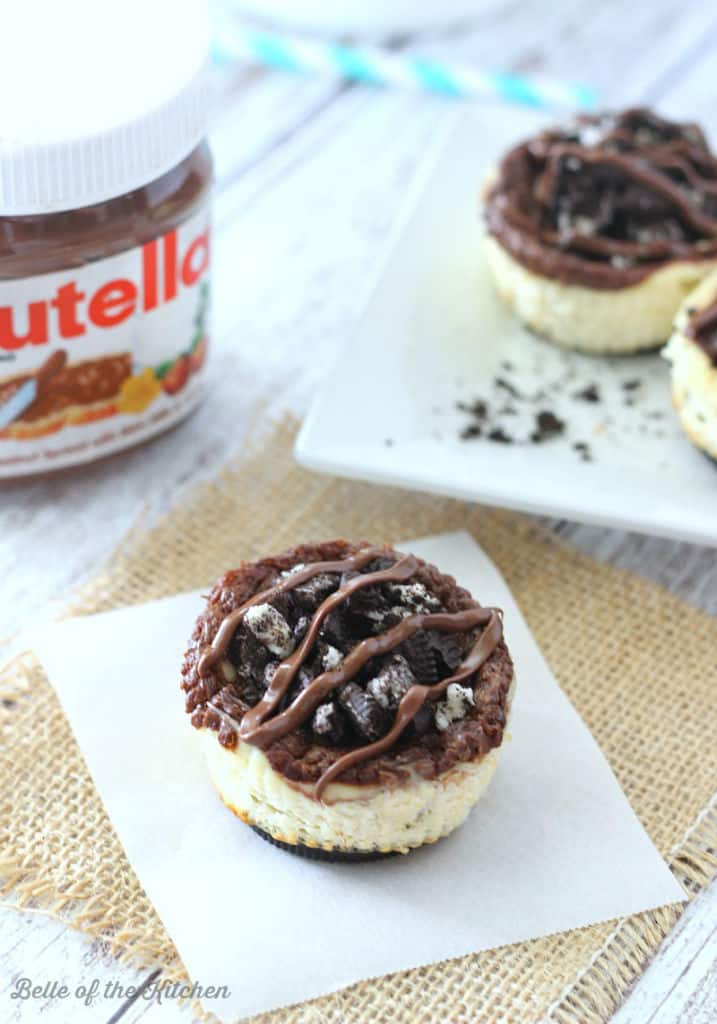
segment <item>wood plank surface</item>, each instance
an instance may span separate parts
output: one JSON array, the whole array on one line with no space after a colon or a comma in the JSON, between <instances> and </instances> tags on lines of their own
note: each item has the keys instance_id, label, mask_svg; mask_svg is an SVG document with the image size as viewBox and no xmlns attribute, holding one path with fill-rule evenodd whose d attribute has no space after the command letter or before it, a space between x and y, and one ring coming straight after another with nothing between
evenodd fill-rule
<instances>
[{"instance_id":1,"label":"wood plank surface","mask_svg":"<svg viewBox=\"0 0 717 1024\"><path fill-rule=\"evenodd\" d=\"M397 211L433 138L458 111L458 105L429 96L379 90L318 78L304 79L236 65L215 73L217 107L212 136L217 170L214 353L211 372L212 400L185 424L146 448L62 477L3 486L1 495L0 576L4 582L2 636L8 636L57 609L138 521L150 523L200 480L210 478L244 443L251 411L259 401L304 413L318 379L359 317L367 288L384 251ZM611 0L550 4L502 0L476 9L476 17L443 30L402 36L391 43L432 56L474 61L478 65L582 81L596 86L606 104L654 103L671 116L699 118L717 136L714 77L717 54L717 8L691 0L654 0L649 5ZM80 1020L79 1010L60 999L12 1000L18 978L76 986L89 978L137 985L144 975L115 963L100 946L39 915L0 911L0 1020L21 1024ZM614 1024L704 1024L717 1018L717 890L714 884L690 906L614 1019ZM717 554L714 550L551 519L549 527L596 558L642 574L713 614L717 612ZM191 1019L177 1004L140 1001L123 1019L150 1023ZM107 1021L118 1001L98 998L80 1019Z\"/></svg>"}]
</instances>

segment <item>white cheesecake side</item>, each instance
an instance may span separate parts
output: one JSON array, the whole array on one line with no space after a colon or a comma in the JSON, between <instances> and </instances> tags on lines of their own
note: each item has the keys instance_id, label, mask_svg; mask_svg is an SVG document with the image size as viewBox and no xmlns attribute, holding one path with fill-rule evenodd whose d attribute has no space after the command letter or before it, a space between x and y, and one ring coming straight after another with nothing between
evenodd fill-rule
<instances>
[{"instance_id":1,"label":"white cheesecake side","mask_svg":"<svg viewBox=\"0 0 717 1024\"><path fill-rule=\"evenodd\" d=\"M684 299L717 265L717 261L675 261L652 273L640 283L622 289L602 290L561 282L535 273L522 265L491 235L485 238L486 259L496 289L501 297L524 323L541 335L562 346L592 354L627 354L654 348L668 339L676 310Z\"/></svg>"},{"instance_id":2,"label":"white cheesecake side","mask_svg":"<svg viewBox=\"0 0 717 1024\"><path fill-rule=\"evenodd\" d=\"M671 375L673 404L685 432L693 444L717 460L717 370L703 349L685 334L691 312L699 311L717 300L717 272L711 275L684 300L677 314L672 335L663 352L664 357L671 363Z\"/></svg>"}]
</instances>

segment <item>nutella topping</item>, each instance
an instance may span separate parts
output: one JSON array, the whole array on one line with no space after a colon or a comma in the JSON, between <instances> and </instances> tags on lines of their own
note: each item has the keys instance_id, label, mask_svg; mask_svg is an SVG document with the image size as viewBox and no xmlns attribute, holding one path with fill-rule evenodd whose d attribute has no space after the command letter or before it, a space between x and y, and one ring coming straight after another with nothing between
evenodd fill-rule
<instances>
[{"instance_id":1,"label":"nutella topping","mask_svg":"<svg viewBox=\"0 0 717 1024\"><path fill-rule=\"evenodd\" d=\"M422 564L412 555L400 556L383 548L362 547L346 558L303 564L280 572L271 586L260 589L223 618L211 643L204 650L197 664L201 691L207 695L210 719L201 714L199 724L210 721L215 712L220 741L231 747L238 738L268 752L303 728L310 728L319 740L344 745L351 740L347 730L357 730L363 741L334 759L315 781L314 794L320 799L328 784L346 771L391 749L408 729L427 729L426 710L433 703L434 728L439 732L461 718L472 701L478 672L503 642L500 612L474 604L449 612L419 579L411 581ZM217 684L213 671L217 665L222 671L231 650L240 652L233 665L241 678L247 656L257 671L264 658L279 657L279 662L266 661L263 693L258 692L248 708L214 696ZM293 647L291 620L281 609L300 605L310 613L300 641ZM345 615L358 614L373 632L358 639L346 635ZM356 681L368 670L370 678L361 685ZM243 696L247 700L254 684L248 682ZM335 637L338 647L326 640L327 633ZM313 656L315 674L306 671ZM258 640L266 655L255 649Z\"/></svg>"},{"instance_id":2,"label":"nutella topping","mask_svg":"<svg viewBox=\"0 0 717 1024\"><path fill-rule=\"evenodd\" d=\"M634 285L671 260L717 259L717 162L699 128L695 124L670 122L645 109L631 109L617 115L583 115L567 128L548 130L510 150L501 163L497 180L487 193L485 213L488 230L522 265L545 276L598 289L615 289Z\"/></svg>"}]
</instances>

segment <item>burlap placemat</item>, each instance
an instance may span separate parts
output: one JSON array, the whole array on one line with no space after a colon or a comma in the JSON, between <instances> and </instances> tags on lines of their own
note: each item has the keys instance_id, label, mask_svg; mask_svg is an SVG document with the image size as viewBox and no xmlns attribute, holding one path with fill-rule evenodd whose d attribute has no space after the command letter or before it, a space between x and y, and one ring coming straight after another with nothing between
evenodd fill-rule
<instances>
[{"instance_id":1,"label":"burlap placemat","mask_svg":"<svg viewBox=\"0 0 717 1024\"><path fill-rule=\"evenodd\" d=\"M294 466L290 454L295 424L286 420L258 441L254 449L212 483L199 488L153 528L133 531L98 575L78 596L68 613L86 614L202 586L239 561L307 540L339 535L389 541L459 528L469 528L505 576L558 679L596 737L639 818L683 885L692 895L707 883L717 867L717 813L713 799L717 770L717 623L648 582L595 562L569 548L526 517L450 500L314 476ZM0 732L3 738L0 773L0 891L7 903L44 910L103 940L119 958L143 966L163 965L166 978L186 978L179 956L132 870L91 782L83 758L43 671L29 653L10 664L0 677ZM335 994L255 1019L276 1024L396 1022L415 1024L556 1020L562 1024L591 1024L608 1018L680 913L673 907L363 982Z\"/></svg>"}]
</instances>

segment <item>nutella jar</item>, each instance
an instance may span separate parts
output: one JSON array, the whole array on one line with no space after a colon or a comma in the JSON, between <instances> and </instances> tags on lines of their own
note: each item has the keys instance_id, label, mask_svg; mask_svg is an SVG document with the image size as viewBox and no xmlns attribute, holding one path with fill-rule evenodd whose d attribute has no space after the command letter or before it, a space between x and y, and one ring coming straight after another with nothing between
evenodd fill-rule
<instances>
[{"instance_id":1,"label":"nutella jar","mask_svg":"<svg viewBox=\"0 0 717 1024\"><path fill-rule=\"evenodd\" d=\"M0 478L40 473L94 460L147 440L177 423L195 407L202 395L208 346L211 158L205 140L208 99L205 64L209 39L204 4L129 0L108 36L106 5L83 0L42 6L42 32L33 31L32 14L39 15L37 3L29 2L13 28L25 58L28 38L42 51L32 56L40 81L32 82L17 108L0 113ZM22 64L18 57L0 71L2 91ZM76 39L73 29L79 19L84 29Z\"/></svg>"}]
</instances>

